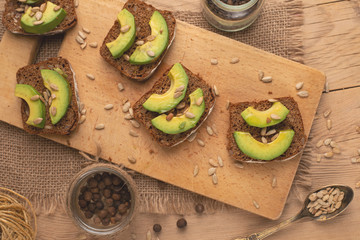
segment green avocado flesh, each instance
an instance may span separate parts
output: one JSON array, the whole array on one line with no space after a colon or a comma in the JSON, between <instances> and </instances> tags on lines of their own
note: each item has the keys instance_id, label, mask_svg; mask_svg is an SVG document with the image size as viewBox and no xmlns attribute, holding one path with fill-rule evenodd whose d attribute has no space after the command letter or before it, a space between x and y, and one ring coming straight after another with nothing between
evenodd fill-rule
<instances>
[{"instance_id":1,"label":"green avocado flesh","mask_svg":"<svg viewBox=\"0 0 360 240\"><path fill-rule=\"evenodd\" d=\"M153 94L147 99L143 105L144 108L150 111L161 113L167 112L174 108L182 101L185 96L188 84L188 77L185 71L180 63L176 63L171 69L168 74L168 76L171 82L170 88L163 94ZM182 95L174 99L174 95L179 86L180 88L185 87L182 91Z\"/></svg>"},{"instance_id":2,"label":"green avocado flesh","mask_svg":"<svg viewBox=\"0 0 360 240\"><path fill-rule=\"evenodd\" d=\"M134 17L128 10L124 9L117 16L121 27L125 26L129 26L130 27L128 31L123 33L123 32L120 33L116 40L113 41L109 43L105 43L112 55L115 59L120 57L134 44L136 33L135 21Z\"/></svg>"},{"instance_id":3,"label":"green avocado flesh","mask_svg":"<svg viewBox=\"0 0 360 240\"><path fill-rule=\"evenodd\" d=\"M203 97L203 93L202 89L198 88L193 92L189 95L190 99L190 107L184 112L191 112L195 117L191 118L186 117L185 113L182 115L177 117L173 117L170 121L166 120L167 115L163 114L151 120L152 125L161 131L167 134L176 134L184 132L196 126L196 125L205 111L205 104L203 100L199 106L195 103L199 98Z\"/></svg>"},{"instance_id":4,"label":"green avocado flesh","mask_svg":"<svg viewBox=\"0 0 360 240\"><path fill-rule=\"evenodd\" d=\"M46 111L44 103L39 99L35 100L31 100L31 96L32 97L36 95L41 96L39 92L35 90L32 86L24 84L17 84L15 88L15 96L16 96L25 100L29 107L29 116L26 122L26 124L39 128L44 128L45 124L45 116ZM41 123L37 124L34 123L34 119L42 118L43 120Z\"/></svg>"},{"instance_id":5,"label":"green avocado flesh","mask_svg":"<svg viewBox=\"0 0 360 240\"><path fill-rule=\"evenodd\" d=\"M249 107L242 112L241 115L248 125L262 128L275 125L283 121L286 117L289 112L289 110L280 102L275 102L272 106L272 107L267 110L263 111L259 111L253 108L254 107ZM281 118L279 119L273 119L270 115L274 114Z\"/></svg>"},{"instance_id":6,"label":"green avocado flesh","mask_svg":"<svg viewBox=\"0 0 360 240\"><path fill-rule=\"evenodd\" d=\"M43 79L44 86L50 91L52 95L54 94L55 96L49 108L49 113L51 120L52 124L57 124L66 113L71 100L71 93L69 85L66 79L56 71L47 69L41 69L41 75ZM56 109L56 113L57 114L53 115L52 107Z\"/></svg>"},{"instance_id":7,"label":"green avocado flesh","mask_svg":"<svg viewBox=\"0 0 360 240\"><path fill-rule=\"evenodd\" d=\"M48 1L44 12L40 21L44 22L38 25L34 25L34 22L38 21L34 14L31 18L32 8L33 7L29 7L26 12L22 15L21 20L21 26L24 31L29 33L42 34L50 31L57 27L63 20L66 16L66 11L62 8L56 11L54 11L54 7L58 6L52 3L53 2Z\"/></svg>"},{"instance_id":8,"label":"green avocado flesh","mask_svg":"<svg viewBox=\"0 0 360 240\"><path fill-rule=\"evenodd\" d=\"M38 2L41 0L28 0L24 3L27 4L33 4Z\"/></svg>"},{"instance_id":9,"label":"green avocado flesh","mask_svg":"<svg viewBox=\"0 0 360 240\"><path fill-rule=\"evenodd\" d=\"M291 145L294 134L294 130L284 130L279 132L279 136L272 142L265 144L256 140L252 137L250 133L246 132L234 132L234 137L238 147L244 154L254 159L263 160L272 160L277 157L283 154Z\"/></svg>"},{"instance_id":10,"label":"green avocado flesh","mask_svg":"<svg viewBox=\"0 0 360 240\"><path fill-rule=\"evenodd\" d=\"M129 62L134 65L141 65L148 64L157 60L167 47L169 39L168 27L166 22L162 15L157 11L155 11L152 16L149 23L151 28L151 35L156 37L155 39L147 42L141 46L138 46L130 57ZM151 51L155 56L149 56L149 51Z\"/></svg>"}]
</instances>

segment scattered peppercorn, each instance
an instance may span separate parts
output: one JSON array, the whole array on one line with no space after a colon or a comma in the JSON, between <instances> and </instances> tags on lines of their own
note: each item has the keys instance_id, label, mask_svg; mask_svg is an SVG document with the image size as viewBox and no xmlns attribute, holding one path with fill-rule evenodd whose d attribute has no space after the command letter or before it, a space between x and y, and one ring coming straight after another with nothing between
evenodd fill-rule
<instances>
[{"instance_id":1,"label":"scattered peppercorn","mask_svg":"<svg viewBox=\"0 0 360 240\"><path fill-rule=\"evenodd\" d=\"M178 228L183 228L187 226L187 222L184 218L180 218L177 222L178 223L176 223Z\"/></svg>"},{"instance_id":2,"label":"scattered peppercorn","mask_svg":"<svg viewBox=\"0 0 360 240\"><path fill-rule=\"evenodd\" d=\"M159 232L163 229L162 228L160 224L154 224L153 227L153 231L158 233Z\"/></svg>"},{"instance_id":3,"label":"scattered peppercorn","mask_svg":"<svg viewBox=\"0 0 360 240\"><path fill-rule=\"evenodd\" d=\"M204 205L200 203L198 203L197 205L196 203L195 209L197 213L203 213L204 211Z\"/></svg>"}]
</instances>

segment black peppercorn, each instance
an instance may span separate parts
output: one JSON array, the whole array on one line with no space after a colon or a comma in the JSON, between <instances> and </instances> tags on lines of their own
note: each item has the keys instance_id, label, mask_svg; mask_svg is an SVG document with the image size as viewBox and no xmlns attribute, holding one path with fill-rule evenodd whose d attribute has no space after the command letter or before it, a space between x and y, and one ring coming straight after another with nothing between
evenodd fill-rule
<instances>
[{"instance_id":1,"label":"black peppercorn","mask_svg":"<svg viewBox=\"0 0 360 240\"><path fill-rule=\"evenodd\" d=\"M105 226L109 225L110 221L110 219L111 218L107 217L103 219L102 220L102 224Z\"/></svg>"},{"instance_id":2,"label":"black peppercorn","mask_svg":"<svg viewBox=\"0 0 360 240\"><path fill-rule=\"evenodd\" d=\"M85 193L84 191L84 200L87 201L91 201L92 197L92 193L90 191L86 191Z\"/></svg>"},{"instance_id":3,"label":"black peppercorn","mask_svg":"<svg viewBox=\"0 0 360 240\"><path fill-rule=\"evenodd\" d=\"M116 211L115 207L108 207L108 211L111 216L115 216L116 212Z\"/></svg>"},{"instance_id":4,"label":"black peppercorn","mask_svg":"<svg viewBox=\"0 0 360 240\"><path fill-rule=\"evenodd\" d=\"M92 218L93 214L91 211L86 211L84 214L87 219L88 219Z\"/></svg>"},{"instance_id":5,"label":"black peppercorn","mask_svg":"<svg viewBox=\"0 0 360 240\"><path fill-rule=\"evenodd\" d=\"M121 179L117 176L112 176L112 184L115 185L120 185L122 183Z\"/></svg>"},{"instance_id":6,"label":"black peppercorn","mask_svg":"<svg viewBox=\"0 0 360 240\"><path fill-rule=\"evenodd\" d=\"M84 200L79 200L79 202L78 202L80 207L83 208L85 208L87 206L87 202Z\"/></svg>"},{"instance_id":7,"label":"black peppercorn","mask_svg":"<svg viewBox=\"0 0 360 240\"><path fill-rule=\"evenodd\" d=\"M100 182L102 178L101 174L96 174L94 177L95 180L99 182L99 180Z\"/></svg>"},{"instance_id":8,"label":"black peppercorn","mask_svg":"<svg viewBox=\"0 0 360 240\"><path fill-rule=\"evenodd\" d=\"M111 194L111 190L109 189L104 189L103 194L105 198L110 198Z\"/></svg>"},{"instance_id":9,"label":"black peppercorn","mask_svg":"<svg viewBox=\"0 0 360 240\"><path fill-rule=\"evenodd\" d=\"M98 193L94 193L92 196L92 200L96 201L95 202L101 199L101 195Z\"/></svg>"},{"instance_id":10,"label":"black peppercorn","mask_svg":"<svg viewBox=\"0 0 360 240\"><path fill-rule=\"evenodd\" d=\"M176 224L178 228L183 228L187 226L187 222L184 218L180 218L177 222Z\"/></svg>"},{"instance_id":11,"label":"black peppercorn","mask_svg":"<svg viewBox=\"0 0 360 240\"><path fill-rule=\"evenodd\" d=\"M88 181L88 185L90 188L94 188L97 187L98 183L94 178L90 178Z\"/></svg>"},{"instance_id":12,"label":"black peppercorn","mask_svg":"<svg viewBox=\"0 0 360 240\"><path fill-rule=\"evenodd\" d=\"M160 224L154 224L153 227L153 231L158 233L159 232L163 229L162 228Z\"/></svg>"},{"instance_id":13,"label":"black peppercorn","mask_svg":"<svg viewBox=\"0 0 360 240\"><path fill-rule=\"evenodd\" d=\"M110 177L107 177L103 179L104 182L106 186L110 186L112 183L112 181Z\"/></svg>"},{"instance_id":14,"label":"black peppercorn","mask_svg":"<svg viewBox=\"0 0 360 240\"><path fill-rule=\"evenodd\" d=\"M108 206L112 206L114 202L115 201L111 198L107 198L105 201L106 205Z\"/></svg>"},{"instance_id":15,"label":"black peppercorn","mask_svg":"<svg viewBox=\"0 0 360 240\"><path fill-rule=\"evenodd\" d=\"M128 208L125 204L121 204L118 206L118 210L120 214L125 214L127 212Z\"/></svg>"},{"instance_id":16,"label":"black peppercorn","mask_svg":"<svg viewBox=\"0 0 360 240\"><path fill-rule=\"evenodd\" d=\"M93 213L94 213L96 209L96 205L93 203L89 203L88 206L88 210L92 212Z\"/></svg>"},{"instance_id":17,"label":"black peppercorn","mask_svg":"<svg viewBox=\"0 0 360 240\"><path fill-rule=\"evenodd\" d=\"M97 214L100 219L102 219L106 217L108 213L108 211L106 210L102 210L97 213L99 214Z\"/></svg>"},{"instance_id":18,"label":"black peppercorn","mask_svg":"<svg viewBox=\"0 0 360 240\"><path fill-rule=\"evenodd\" d=\"M106 187L104 182L102 181L101 180L98 184L98 188L101 190L105 188Z\"/></svg>"},{"instance_id":19,"label":"black peppercorn","mask_svg":"<svg viewBox=\"0 0 360 240\"><path fill-rule=\"evenodd\" d=\"M204 205L200 203L198 203L197 205L196 203L195 209L197 213L203 213L204 211Z\"/></svg>"},{"instance_id":20,"label":"black peppercorn","mask_svg":"<svg viewBox=\"0 0 360 240\"><path fill-rule=\"evenodd\" d=\"M93 193L99 193L99 188L95 187L96 188L92 188L89 190Z\"/></svg>"},{"instance_id":21,"label":"black peppercorn","mask_svg":"<svg viewBox=\"0 0 360 240\"><path fill-rule=\"evenodd\" d=\"M102 210L104 207L104 205L102 201L98 201L97 203L96 201L96 207L98 210Z\"/></svg>"},{"instance_id":22,"label":"black peppercorn","mask_svg":"<svg viewBox=\"0 0 360 240\"><path fill-rule=\"evenodd\" d=\"M112 194L112 199L116 201L121 199L121 195L117 193L113 193L115 194Z\"/></svg>"}]
</instances>

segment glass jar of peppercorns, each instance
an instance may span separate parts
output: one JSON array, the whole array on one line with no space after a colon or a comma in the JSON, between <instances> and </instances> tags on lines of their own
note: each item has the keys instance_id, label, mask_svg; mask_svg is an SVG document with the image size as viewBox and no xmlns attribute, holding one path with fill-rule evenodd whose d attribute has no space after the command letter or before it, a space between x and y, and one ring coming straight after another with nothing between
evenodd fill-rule
<instances>
[{"instance_id":1,"label":"glass jar of peppercorns","mask_svg":"<svg viewBox=\"0 0 360 240\"><path fill-rule=\"evenodd\" d=\"M202 7L202 11L204 16L210 24L219 29L225 31L229 32L233 32L241 30L246 28L252 24L256 20L260 13L264 3L264 0L201 0Z\"/></svg>"},{"instance_id":2,"label":"glass jar of peppercorns","mask_svg":"<svg viewBox=\"0 0 360 240\"><path fill-rule=\"evenodd\" d=\"M131 177L121 168L111 164L102 164L98 163L85 168L74 177L68 189L67 202L68 211L78 226L90 234L99 235L109 235L124 230L130 223L136 212L138 197L135 183Z\"/></svg>"}]
</instances>

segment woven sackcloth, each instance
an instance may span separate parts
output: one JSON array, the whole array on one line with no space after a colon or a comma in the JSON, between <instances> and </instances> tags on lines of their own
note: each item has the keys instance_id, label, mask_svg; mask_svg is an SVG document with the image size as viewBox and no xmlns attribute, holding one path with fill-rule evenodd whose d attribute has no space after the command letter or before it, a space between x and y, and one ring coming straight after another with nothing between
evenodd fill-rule
<instances>
[{"instance_id":1,"label":"woven sackcloth","mask_svg":"<svg viewBox=\"0 0 360 240\"><path fill-rule=\"evenodd\" d=\"M89 162L79 155L78 151L43 138L38 136L32 136L22 130L0 121L0 185L17 191L32 200L38 212L52 213L58 205L63 203L66 189L72 177ZM302 12L302 3L298 0L284 1L267 1L258 20L251 26L244 31L233 33L224 33L210 26L203 17L201 13L187 12L175 12L176 18L189 23L234 39L286 58L301 62L303 54L300 27L303 21ZM229 208L229 206L165 183L160 182L149 177L135 173L134 178L139 188L141 205L139 210L143 212L174 214L172 213L193 213L195 202L201 202L205 205L208 212ZM36 59L37 62L57 55L63 36L52 36L44 39ZM294 182L300 186L306 186L309 182L307 176L308 161L303 159ZM0 23L0 38L4 32L4 27ZM4 0L0 0L1 10L3 10Z\"/></svg>"}]
</instances>

